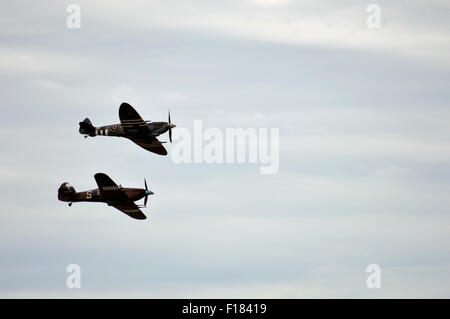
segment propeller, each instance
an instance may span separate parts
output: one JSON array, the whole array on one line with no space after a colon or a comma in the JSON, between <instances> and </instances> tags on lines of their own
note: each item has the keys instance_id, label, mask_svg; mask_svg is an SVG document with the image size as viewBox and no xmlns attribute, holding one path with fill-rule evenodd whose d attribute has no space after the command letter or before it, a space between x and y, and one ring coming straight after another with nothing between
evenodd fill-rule
<instances>
[{"instance_id":1,"label":"propeller","mask_svg":"<svg viewBox=\"0 0 450 319\"><path fill-rule=\"evenodd\" d=\"M149 195L153 194L153 192L149 190L148 189L146 180L144 177L145 191L145 196L144 203L144 207L146 207L147 202L148 198L148 194Z\"/></svg>"},{"instance_id":2,"label":"propeller","mask_svg":"<svg viewBox=\"0 0 450 319\"><path fill-rule=\"evenodd\" d=\"M170 112L169 110L168 115L169 131L169 139L172 144L172 127L173 127L171 123Z\"/></svg>"}]
</instances>

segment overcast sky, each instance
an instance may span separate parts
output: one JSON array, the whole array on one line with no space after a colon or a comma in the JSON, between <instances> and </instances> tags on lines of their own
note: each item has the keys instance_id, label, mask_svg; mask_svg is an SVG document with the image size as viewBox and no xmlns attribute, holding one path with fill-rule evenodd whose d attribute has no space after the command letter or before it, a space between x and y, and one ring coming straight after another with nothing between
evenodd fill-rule
<instances>
[{"instance_id":1,"label":"overcast sky","mask_svg":"<svg viewBox=\"0 0 450 319\"><path fill-rule=\"evenodd\" d=\"M0 143L2 151L0 159L0 297L36 297L251 298L345 298L450 297L450 87L450 45L449 2L444 0L422 1L301 1L287 0L167 1L76 1L81 9L81 29L69 29L66 25L68 1L5 1L0 12L0 90L1 94ZM124 101L131 103L146 120L165 121L168 108L177 127L193 128L194 120L203 120L203 127L234 128L280 128L280 168L277 174L261 175L258 164L175 164L170 157L172 145L166 144L170 156L163 157L147 152L125 139L101 137L84 139L78 132L78 122L89 116L94 125L118 124L118 106ZM103 172L125 187L143 187L144 176L155 195L150 196L145 221L134 220L105 204L76 203L71 207L57 200L57 187L68 180L79 191L95 188L94 173ZM379 264L382 272L382 288L370 290L366 285L368 264ZM368 4L377 3L381 9L381 29L369 29L366 24ZM81 268L81 289L66 288L67 265L78 264Z\"/></svg>"}]
</instances>

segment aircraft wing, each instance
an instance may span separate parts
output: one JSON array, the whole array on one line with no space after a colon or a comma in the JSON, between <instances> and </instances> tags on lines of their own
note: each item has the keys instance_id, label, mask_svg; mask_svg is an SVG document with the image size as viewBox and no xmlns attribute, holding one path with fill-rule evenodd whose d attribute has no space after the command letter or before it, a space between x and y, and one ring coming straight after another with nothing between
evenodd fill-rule
<instances>
[{"instance_id":1,"label":"aircraft wing","mask_svg":"<svg viewBox=\"0 0 450 319\"><path fill-rule=\"evenodd\" d=\"M127 103L122 103L119 108L119 115L123 129L129 136L147 136L150 132L146 124L146 123L133 107Z\"/></svg>"},{"instance_id":2,"label":"aircraft wing","mask_svg":"<svg viewBox=\"0 0 450 319\"><path fill-rule=\"evenodd\" d=\"M110 177L103 173L97 173L94 177L102 194L106 198L116 203L110 205L131 217L137 219L146 219L146 217L133 201L129 200L125 193L124 193Z\"/></svg>"},{"instance_id":3,"label":"aircraft wing","mask_svg":"<svg viewBox=\"0 0 450 319\"><path fill-rule=\"evenodd\" d=\"M125 194L122 192L118 186L110 177L103 173L98 173L94 175L94 177L101 192L101 193L107 197L114 195L115 195L121 198L118 199L123 199L127 198Z\"/></svg>"},{"instance_id":4,"label":"aircraft wing","mask_svg":"<svg viewBox=\"0 0 450 319\"><path fill-rule=\"evenodd\" d=\"M133 201L127 201L120 203L110 205L131 217L135 219L137 219L141 220L146 219L146 217Z\"/></svg>"},{"instance_id":5,"label":"aircraft wing","mask_svg":"<svg viewBox=\"0 0 450 319\"><path fill-rule=\"evenodd\" d=\"M167 151L159 140L154 136L150 135L150 131L146 123L132 106L127 103L121 103L119 110L119 115L121 122L123 128L128 138L138 145L147 150L154 153L161 155L167 155Z\"/></svg>"},{"instance_id":6,"label":"aircraft wing","mask_svg":"<svg viewBox=\"0 0 450 319\"><path fill-rule=\"evenodd\" d=\"M167 155L167 151L160 141L155 137L151 135L149 135L145 137L130 137L131 140L138 145L147 150L154 153L161 155Z\"/></svg>"}]
</instances>

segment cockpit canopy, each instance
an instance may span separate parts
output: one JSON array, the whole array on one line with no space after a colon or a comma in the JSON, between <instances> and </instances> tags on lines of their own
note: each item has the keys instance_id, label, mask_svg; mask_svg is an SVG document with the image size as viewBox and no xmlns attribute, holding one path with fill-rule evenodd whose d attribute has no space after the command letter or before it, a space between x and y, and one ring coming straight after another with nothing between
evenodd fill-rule
<instances>
[{"instance_id":1,"label":"cockpit canopy","mask_svg":"<svg viewBox=\"0 0 450 319\"><path fill-rule=\"evenodd\" d=\"M75 189L74 188L70 183L66 182L62 184L61 185L59 189L59 192L62 193L75 193Z\"/></svg>"}]
</instances>

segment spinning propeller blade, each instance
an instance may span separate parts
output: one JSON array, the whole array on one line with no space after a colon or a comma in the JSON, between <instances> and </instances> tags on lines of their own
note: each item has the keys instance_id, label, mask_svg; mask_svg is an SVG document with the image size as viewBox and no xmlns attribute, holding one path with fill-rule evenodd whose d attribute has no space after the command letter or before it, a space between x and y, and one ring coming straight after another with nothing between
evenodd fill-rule
<instances>
[{"instance_id":1,"label":"spinning propeller blade","mask_svg":"<svg viewBox=\"0 0 450 319\"><path fill-rule=\"evenodd\" d=\"M146 195L144 201L144 206L148 205L147 204L148 196L146 191ZM144 177L145 190L148 191L147 182L146 184L146 180Z\"/></svg>"},{"instance_id":2,"label":"spinning propeller blade","mask_svg":"<svg viewBox=\"0 0 450 319\"><path fill-rule=\"evenodd\" d=\"M169 139L172 144L172 129L171 125L170 110L168 113L169 130Z\"/></svg>"}]
</instances>

